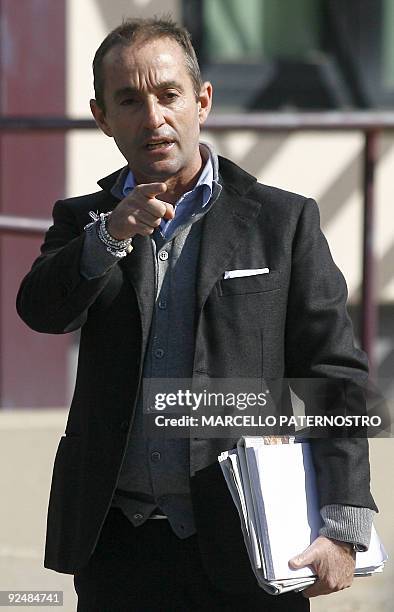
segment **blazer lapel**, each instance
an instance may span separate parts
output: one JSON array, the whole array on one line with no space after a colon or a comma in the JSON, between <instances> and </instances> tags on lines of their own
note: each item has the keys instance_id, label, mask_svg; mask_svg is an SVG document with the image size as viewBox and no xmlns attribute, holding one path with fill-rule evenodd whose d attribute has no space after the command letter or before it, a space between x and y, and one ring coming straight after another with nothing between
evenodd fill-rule
<instances>
[{"instance_id":1,"label":"blazer lapel","mask_svg":"<svg viewBox=\"0 0 394 612\"><path fill-rule=\"evenodd\" d=\"M196 297L197 315L201 309L213 286L223 274L227 263L238 246L244 239L248 226L259 213L260 207L258 203L243 196L225 184L218 199L214 204L211 211L205 216L201 242L197 276Z\"/></svg>"}]
</instances>

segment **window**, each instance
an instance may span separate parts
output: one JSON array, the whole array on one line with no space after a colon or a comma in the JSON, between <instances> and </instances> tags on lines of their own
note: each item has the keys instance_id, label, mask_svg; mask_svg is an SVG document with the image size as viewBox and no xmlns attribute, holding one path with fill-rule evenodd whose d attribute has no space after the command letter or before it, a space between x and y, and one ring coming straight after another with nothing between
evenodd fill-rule
<instances>
[{"instance_id":1,"label":"window","mask_svg":"<svg viewBox=\"0 0 394 612\"><path fill-rule=\"evenodd\" d=\"M393 104L394 97L394 0L289 0L184 0L184 24L191 31L204 76L215 84L215 104L225 110L323 109L384 107Z\"/></svg>"}]
</instances>

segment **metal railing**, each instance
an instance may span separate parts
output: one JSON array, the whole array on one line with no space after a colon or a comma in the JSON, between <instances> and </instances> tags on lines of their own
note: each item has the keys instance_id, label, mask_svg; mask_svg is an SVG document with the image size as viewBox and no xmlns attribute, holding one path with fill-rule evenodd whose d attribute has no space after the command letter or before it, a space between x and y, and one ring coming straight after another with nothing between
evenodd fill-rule
<instances>
[{"instance_id":1,"label":"metal railing","mask_svg":"<svg viewBox=\"0 0 394 612\"><path fill-rule=\"evenodd\" d=\"M214 132L241 130L250 130L266 132L281 132L315 130L362 131L364 136L363 193L363 251L362 274L361 325L360 333L362 346L369 356L372 377L375 369L374 348L377 319L377 307L374 284L375 272L374 249L374 181L379 135L381 131L394 129L394 112L364 111L360 112L280 113L222 114L211 115L203 129ZM95 122L89 119L73 119L62 117L0 117L0 133L33 132L63 132L71 130L82 130L97 129ZM0 233L10 233L22 235L32 235L43 234L50 224L49 220L0 215Z\"/></svg>"}]
</instances>

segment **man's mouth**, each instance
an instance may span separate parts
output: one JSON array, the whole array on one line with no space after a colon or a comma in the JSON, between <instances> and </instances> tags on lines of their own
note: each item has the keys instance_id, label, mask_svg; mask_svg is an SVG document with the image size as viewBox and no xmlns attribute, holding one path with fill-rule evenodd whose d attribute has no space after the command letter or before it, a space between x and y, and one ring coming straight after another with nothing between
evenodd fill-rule
<instances>
[{"instance_id":1,"label":"man's mouth","mask_svg":"<svg viewBox=\"0 0 394 612\"><path fill-rule=\"evenodd\" d=\"M151 141L146 144L146 148L149 150L162 149L164 149L173 145L174 141L167 140L163 139L165 140L159 140Z\"/></svg>"}]
</instances>

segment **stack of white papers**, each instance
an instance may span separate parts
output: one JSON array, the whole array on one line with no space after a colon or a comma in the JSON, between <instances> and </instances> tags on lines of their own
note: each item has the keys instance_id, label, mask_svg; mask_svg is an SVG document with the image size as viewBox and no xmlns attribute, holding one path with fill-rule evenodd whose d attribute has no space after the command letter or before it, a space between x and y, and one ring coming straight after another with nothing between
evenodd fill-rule
<instances>
[{"instance_id":1,"label":"stack of white papers","mask_svg":"<svg viewBox=\"0 0 394 612\"><path fill-rule=\"evenodd\" d=\"M218 459L241 520L241 527L252 568L260 586L270 593L278 594L293 590L301 590L312 584L316 579L310 567L294 570L288 567L289 560L306 549L318 536L322 521L319 510L314 469L308 442L296 443L291 439L256 437L245 437L240 439L236 449L222 453ZM383 570L387 555L373 527L369 550L356 555L356 576L370 575Z\"/></svg>"}]
</instances>

